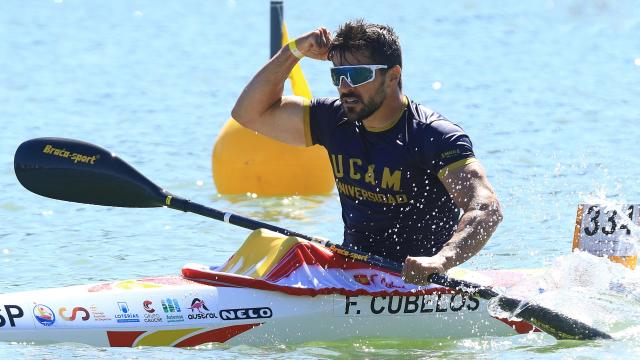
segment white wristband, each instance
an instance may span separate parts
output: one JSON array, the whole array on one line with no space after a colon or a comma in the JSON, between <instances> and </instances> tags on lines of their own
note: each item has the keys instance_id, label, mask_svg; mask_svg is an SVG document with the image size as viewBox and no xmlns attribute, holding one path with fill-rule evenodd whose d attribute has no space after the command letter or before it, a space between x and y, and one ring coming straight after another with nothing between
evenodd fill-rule
<instances>
[{"instance_id":1,"label":"white wristband","mask_svg":"<svg viewBox=\"0 0 640 360\"><path fill-rule=\"evenodd\" d=\"M293 40L288 43L288 47L292 54L299 59L302 59L304 56L304 54L297 48L295 40Z\"/></svg>"}]
</instances>

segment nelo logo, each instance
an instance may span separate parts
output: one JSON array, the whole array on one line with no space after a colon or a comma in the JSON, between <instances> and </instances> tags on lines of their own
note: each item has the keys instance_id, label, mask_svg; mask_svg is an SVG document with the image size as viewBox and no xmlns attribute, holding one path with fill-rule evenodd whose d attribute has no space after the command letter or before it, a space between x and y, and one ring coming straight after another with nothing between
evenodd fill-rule
<instances>
[{"instance_id":1,"label":"nelo logo","mask_svg":"<svg viewBox=\"0 0 640 360\"><path fill-rule=\"evenodd\" d=\"M236 320L251 319L272 318L272 310L268 307L261 307L259 308L250 308L228 309L220 310L219 314L222 320Z\"/></svg>"},{"instance_id":2,"label":"nelo logo","mask_svg":"<svg viewBox=\"0 0 640 360\"><path fill-rule=\"evenodd\" d=\"M4 305L4 310L7 315L2 315L0 312L0 328L5 326L8 318L9 327L16 327L15 320L24 316L24 311L19 306L15 305Z\"/></svg>"}]
</instances>

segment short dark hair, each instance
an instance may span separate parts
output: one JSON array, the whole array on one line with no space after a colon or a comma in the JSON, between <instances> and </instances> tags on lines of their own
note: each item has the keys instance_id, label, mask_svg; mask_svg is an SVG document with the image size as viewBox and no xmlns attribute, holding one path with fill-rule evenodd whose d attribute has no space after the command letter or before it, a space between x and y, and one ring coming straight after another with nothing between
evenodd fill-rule
<instances>
[{"instance_id":1,"label":"short dark hair","mask_svg":"<svg viewBox=\"0 0 640 360\"><path fill-rule=\"evenodd\" d=\"M375 64L387 65L390 68L396 65L402 67L402 58L401 49L398 37L392 27L384 25L368 23L361 19L349 21L340 26L333 38L329 48L329 60L333 58L334 54L338 53L343 59L346 53L351 52L363 52L367 54Z\"/></svg>"}]
</instances>

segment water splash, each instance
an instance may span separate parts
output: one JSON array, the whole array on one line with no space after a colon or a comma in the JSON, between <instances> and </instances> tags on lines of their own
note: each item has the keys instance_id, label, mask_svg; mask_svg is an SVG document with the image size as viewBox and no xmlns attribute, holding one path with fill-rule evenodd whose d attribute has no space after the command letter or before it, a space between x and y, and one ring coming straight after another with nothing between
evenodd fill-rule
<instances>
[{"instance_id":1,"label":"water splash","mask_svg":"<svg viewBox=\"0 0 640 360\"><path fill-rule=\"evenodd\" d=\"M512 313L506 313L497 306L497 298L490 302L489 309L492 315L512 319L516 318L519 311L530 303L541 305L610 333L615 337L640 339L640 272L629 269L606 258L595 256L585 252L576 251L570 254L556 258L550 267L524 282L504 290L506 295L524 300L521 307Z\"/></svg>"}]
</instances>

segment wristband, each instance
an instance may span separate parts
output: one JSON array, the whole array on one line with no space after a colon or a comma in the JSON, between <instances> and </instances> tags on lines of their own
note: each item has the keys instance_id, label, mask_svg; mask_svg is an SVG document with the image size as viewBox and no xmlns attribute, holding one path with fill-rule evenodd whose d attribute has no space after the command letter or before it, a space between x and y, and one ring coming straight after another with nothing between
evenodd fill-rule
<instances>
[{"instance_id":1,"label":"wristband","mask_svg":"<svg viewBox=\"0 0 640 360\"><path fill-rule=\"evenodd\" d=\"M288 47L291 52L296 58L301 59L304 57L304 54L297 48L295 40L293 40L288 43Z\"/></svg>"}]
</instances>

